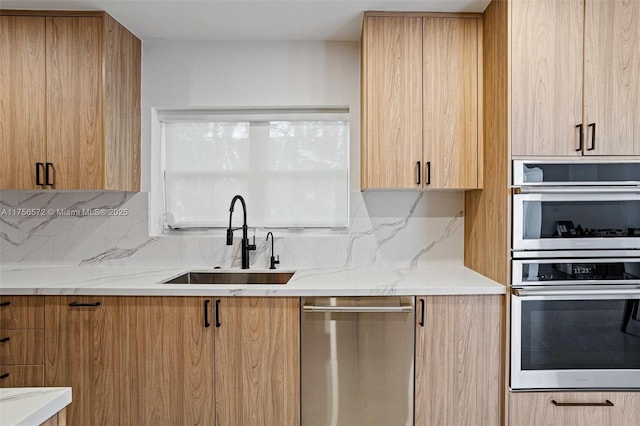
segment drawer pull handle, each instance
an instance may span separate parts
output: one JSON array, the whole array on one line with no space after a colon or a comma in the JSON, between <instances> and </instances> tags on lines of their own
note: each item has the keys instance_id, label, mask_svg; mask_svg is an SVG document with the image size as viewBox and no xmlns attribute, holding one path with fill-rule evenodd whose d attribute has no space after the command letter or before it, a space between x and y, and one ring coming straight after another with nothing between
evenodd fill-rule
<instances>
[{"instance_id":1,"label":"drawer pull handle","mask_svg":"<svg viewBox=\"0 0 640 426\"><path fill-rule=\"evenodd\" d=\"M10 337L5 337L1 339L0 338L0 343L4 343L10 341Z\"/></svg>"},{"instance_id":2,"label":"drawer pull handle","mask_svg":"<svg viewBox=\"0 0 640 426\"><path fill-rule=\"evenodd\" d=\"M89 303L81 303L73 302L68 305L71 307L96 307L100 306L101 302Z\"/></svg>"},{"instance_id":3,"label":"drawer pull handle","mask_svg":"<svg viewBox=\"0 0 640 426\"><path fill-rule=\"evenodd\" d=\"M215 303L215 327L217 328L221 327L220 316L220 301L218 298Z\"/></svg>"},{"instance_id":4,"label":"drawer pull handle","mask_svg":"<svg viewBox=\"0 0 640 426\"><path fill-rule=\"evenodd\" d=\"M4 302L0 303L0 307L3 307L8 306L12 303L9 301Z\"/></svg>"},{"instance_id":5,"label":"drawer pull handle","mask_svg":"<svg viewBox=\"0 0 640 426\"><path fill-rule=\"evenodd\" d=\"M603 403L559 403L555 400L550 401L554 406L563 407L580 407L595 406L612 407L615 405L609 400L607 400Z\"/></svg>"},{"instance_id":6,"label":"drawer pull handle","mask_svg":"<svg viewBox=\"0 0 640 426\"><path fill-rule=\"evenodd\" d=\"M9 377L10 374L9 373L5 373L1 375L0 376L0 380L2 380L8 377Z\"/></svg>"},{"instance_id":7,"label":"drawer pull handle","mask_svg":"<svg viewBox=\"0 0 640 426\"><path fill-rule=\"evenodd\" d=\"M209 317L208 313L209 311L209 307L210 299L209 301L208 299L204 301L204 327L206 328L210 327Z\"/></svg>"}]
</instances>

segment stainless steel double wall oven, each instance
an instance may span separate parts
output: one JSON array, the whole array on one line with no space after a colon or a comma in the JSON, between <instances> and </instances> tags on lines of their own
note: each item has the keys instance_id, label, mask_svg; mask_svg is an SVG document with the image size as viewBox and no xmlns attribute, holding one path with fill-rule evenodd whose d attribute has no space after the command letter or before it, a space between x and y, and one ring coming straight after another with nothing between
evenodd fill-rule
<instances>
[{"instance_id":1,"label":"stainless steel double wall oven","mask_svg":"<svg viewBox=\"0 0 640 426\"><path fill-rule=\"evenodd\" d=\"M638 314L640 299L640 161L528 161L514 161L512 296L511 301L511 389L640 389L640 318Z\"/></svg>"}]
</instances>

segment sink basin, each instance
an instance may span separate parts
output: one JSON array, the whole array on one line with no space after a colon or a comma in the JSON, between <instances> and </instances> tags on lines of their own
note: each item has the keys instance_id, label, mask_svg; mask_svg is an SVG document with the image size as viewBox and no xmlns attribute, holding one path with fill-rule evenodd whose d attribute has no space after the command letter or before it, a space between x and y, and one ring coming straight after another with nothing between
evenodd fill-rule
<instances>
[{"instance_id":1,"label":"sink basin","mask_svg":"<svg viewBox=\"0 0 640 426\"><path fill-rule=\"evenodd\" d=\"M286 284L294 274L294 272L211 272L191 271L161 282L163 284L257 284L265 284L269 285Z\"/></svg>"}]
</instances>

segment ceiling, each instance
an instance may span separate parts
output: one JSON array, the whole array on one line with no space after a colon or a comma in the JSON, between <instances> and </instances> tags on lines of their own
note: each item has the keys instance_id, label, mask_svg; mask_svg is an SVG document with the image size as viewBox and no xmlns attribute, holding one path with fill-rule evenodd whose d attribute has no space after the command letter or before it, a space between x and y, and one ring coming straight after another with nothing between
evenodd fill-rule
<instances>
[{"instance_id":1,"label":"ceiling","mask_svg":"<svg viewBox=\"0 0 640 426\"><path fill-rule=\"evenodd\" d=\"M490 0L336 0L114 0L0 0L0 7L6 9L87 10L105 10L143 40L315 40L352 41L360 39L362 12L368 10L455 12L483 12Z\"/></svg>"}]
</instances>

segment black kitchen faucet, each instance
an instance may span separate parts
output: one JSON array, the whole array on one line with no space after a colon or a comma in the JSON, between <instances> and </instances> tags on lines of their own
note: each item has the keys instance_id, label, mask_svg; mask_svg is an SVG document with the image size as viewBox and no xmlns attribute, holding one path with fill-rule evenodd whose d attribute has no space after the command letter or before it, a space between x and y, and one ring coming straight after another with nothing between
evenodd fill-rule
<instances>
[{"instance_id":1,"label":"black kitchen faucet","mask_svg":"<svg viewBox=\"0 0 640 426\"><path fill-rule=\"evenodd\" d=\"M241 250L242 252L241 269L249 269L249 250L256 250L255 239L253 244L249 244L248 236L247 217L247 213L245 201L241 195L235 195L232 200L229 211L230 211L229 226L227 230L227 238L226 245L233 245L233 232L238 229L242 229ZM242 227L232 228L232 218L234 209L234 205L237 200L240 200L243 210L243 223Z\"/></svg>"}]
</instances>

